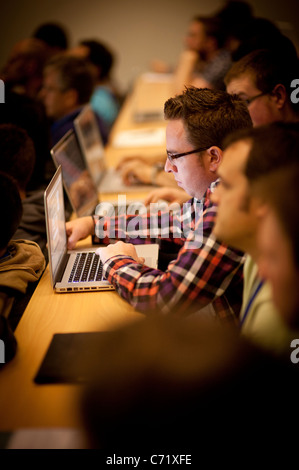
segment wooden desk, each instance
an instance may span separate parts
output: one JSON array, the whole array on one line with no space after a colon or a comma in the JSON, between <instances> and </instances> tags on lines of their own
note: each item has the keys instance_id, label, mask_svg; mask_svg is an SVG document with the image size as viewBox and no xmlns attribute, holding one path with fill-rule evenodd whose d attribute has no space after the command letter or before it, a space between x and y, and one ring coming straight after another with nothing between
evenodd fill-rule
<instances>
[{"instance_id":1,"label":"wooden desk","mask_svg":"<svg viewBox=\"0 0 299 470\"><path fill-rule=\"evenodd\" d=\"M136 100L145 95L147 96L147 101L152 101L160 105L163 112L164 106L164 102L173 95L173 83L171 78L160 82L150 79L146 73L138 78L132 92L128 96L113 127L105 153L106 157L107 165L114 167L118 164L121 158L125 156L131 156L142 155L149 158L157 156L162 156L166 158L166 152L165 145L144 147L131 147L117 148L113 146L113 141L117 134L122 131L135 129L160 128L166 128L166 123L164 119L155 120L144 122L136 122L134 119L134 111L136 104ZM156 90L160 90L158 94Z\"/></svg>"},{"instance_id":2,"label":"wooden desk","mask_svg":"<svg viewBox=\"0 0 299 470\"><path fill-rule=\"evenodd\" d=\"M38 285L25 311L15 332L18 345L18 349L15 358L0 371L0 431L10 431L22 428L60 427L80 427L80 420L77 414L77 400L80 387L68 385L36 385L33 380L54 334L72 332L101 331L112 329L124 323L141 319L142 315L138 313L124 301L114 291L65 294L57 294L52 291L48 267ZM134 92L126 102L115 125L111 138L120 130L141 127L166 125L163 121L150 123L135 123L132 118L132 104L134 97ZM120 157L126 154L133 154L154 155L158 152L165 152L165 148L115 149L111 143L107 146L107 157L110 166L116 165ZM135 198L141 200L145 195L142 191L134 194ZM166 93L165 99L171 96ZM131 198L133 194L126 195ZM111 199L111 194L106 196Z\"/></svg>"},{"instance_id":3,"label":"wooden desk","mask_svg":"<svg viewBox=\"0 0 299 470\"><path fill-rule=\"evenodd\" d=\"M76 413L77 407L76 400L79 387L68 385L36 385L33 380L43 358L54 333L58 333L111 330L122 323L141 319L142 315L136 312L113 291L77 293L73 294L57 294L53 292L50 282L50 277L48 267L38 285L25 311L15 332L18 343L18 348L15 358L0 371L0 431L7 431L27 427L76 427L80 424Z\"/></svg>"}]
</instances>

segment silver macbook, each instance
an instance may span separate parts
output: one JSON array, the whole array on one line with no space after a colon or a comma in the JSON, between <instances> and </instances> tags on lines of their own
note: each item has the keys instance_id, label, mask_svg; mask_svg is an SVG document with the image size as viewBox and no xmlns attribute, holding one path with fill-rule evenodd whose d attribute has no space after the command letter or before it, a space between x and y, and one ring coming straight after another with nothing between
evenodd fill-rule
<instances>
[{"instance_id":1,"label":"silver macbook","mask_svg":"<svg viewBox=\"0 0 299 470\"><path fill-rule=\"evenodd\" d=\"M95 252L97 247L82 250L67 250L67 238L65 224L65 216L62 173L61 165L59 166L45 191L44 196L47 236L49 259L49 266L52 286L55 291L60 293L105 290L113 290L114 288L108 281L103 278L102 271L102 264L99 257ZM150 267L157 268L158 258L158 244L151 244L149 245L136 245L137 255L145 258L145 264Z\"/></svg>"},{"instance_id":2,"label":"silver macbook","mask_svg":"<svg viewBox=\"0 0 299 470\"><path fill-rule=\"evenodd\" d=\"M98 203L98 192L90 172L80 148L75 132L72 129L67 132L51 150L51 155L57 169L60 165L62 169L63 182L65 190L67 194L73 210L78 217L93 214Z\"/></svg>"},{"instance_id":3,"label":"silver macbook","mask_svg":"<svg viewBox=\"0 0 299 470\"><path fill-rule=\"evenodd\" d=\"M99 215L99 192L94 182L90 168L87 164L78 142L75 132L71 128L51 150L52 158L57 169L61 164L64 187L74 212L78 217L95 214L96 207ZM120 197L113 201L108 201L114 208L115 215L119 215L125 213L134 215L137 211L144 210L144 205L136 200L124 198L120 195Z\"/></svg>"},{"instance_id":4,"label":"silver macbook","mask_svg":"<svg viewBox=\"0 0 299 470\"><path fill-rule=\"evenodd\" d=\"M136 184L128 185L125 184L122 179L121 174L114 169L107 167L105 159L105 151L96 117L90 105L86 105L82 110L74 121L74 126L82 152L85 158L94 182L100 194L103 193L124 193L145 190L152 190L153 186L136 182Z\"/></svg>"}]
</instances>

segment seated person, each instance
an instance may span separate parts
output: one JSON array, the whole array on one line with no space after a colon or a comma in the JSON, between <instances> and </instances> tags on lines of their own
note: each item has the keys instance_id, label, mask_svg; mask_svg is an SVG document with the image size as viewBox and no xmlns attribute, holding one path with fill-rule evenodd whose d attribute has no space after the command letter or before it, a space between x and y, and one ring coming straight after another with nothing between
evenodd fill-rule
<instances>
[{"instance_id":1,"label":"seated person","mask_svg":"<svg viewBox=\"0 0 299 470\"><path fill-rule=\"evenodd\" d=\"M287 324L294 328L299 328L299 295L298 291L299 279L299 261L298 242L299 238L298 201L299 196L298 191L299 163L295 162L290 164L286 163L285 167L265 176L253 183L252 192L262 200L264 205L260 218L257 242L259 250L258 266L260 275L269 281L272 289L273 302Z\"/></svg>"},{"instance_id":2,"label":"seated person","mask_svg":"<svg viewBox=\"0 0 299 470\"><path fill-rule=\"evenodd\" d=\"M51 158L49 150L50 146L50 138L49 125L43 104L38 100L38 94L42 85L44 64L48 58L48 51L42 42L37 39L29 38L20 41L14 45L8 59L1 72L1 77L5 84L5 103L2 103L0 109L0 124L13 124L26 130L28 134L34 142L36 157L34 169L27 187L32 190L45 187L48 183L54 172L48 171L48 166L53 170Z\"/></svg>"},{"instance_id":3,"label":"seated person","mask_svg":"<svg viewBox=\"0 0 299 470\"><path fill-rule=\"evenodd\" d=\"M292 92L291 83L293 79L299 76L299 62L295 51L291 50L275 51L266 50L256 50L245 56L233 65L225 77L226 88L229 93L236 94L247 103L249 112L251 116L254 126L265 124L276 121L299 121L299 107L291 101L291 96Z\"/></svg>"},{"instance_id":4,"label":"seated person","mask_svg":"<svg viewBox=\"0 0 299 470\"><path fill-rule=\"evenodd\" d=\"M94 87L94 78L89 65L84 59L61 54L55 56L45 64L43 86L40 96L44 104L47 116L52 121L51 130L51 145L54 146L65 134L70 129L74 127L73 121L81 111L83 106L89 103ZM108 132L106 127L101 118L97 116L99 127L104 143L107 143Z\"/></svg>"},{"instance_id":5,"label":"seated person","mask_svg":"<svg viewBox=\"0 0 299 470\"><path fill-rule=\"evenodd\" d=\"M259 261L261 275L268 277L273 289L273 299L278 309L288 323L298 325L292 312L297 310L296 266L297 262L297 229L296 219L297 209L293 214L292 209L297 205L296 192L296 183L294 177L289 173L298 174L298 153L299 127L297 123L281 123L277 122L267 126L262 126L260 130L256 129L256 136L254 140L255 151L248 160L245 170L253 194L261 197L260 221L258 242L261 253ZM277 244L277 236L284 235L289 237L289 244L288 248L283 244L277 252L275 248ZM266 243L262 232L269 233L270 226L273 226L273 233ZM278 184L277 188L271 196L269 187L273 188L274 179ZM273 216L279 217L279 227L273 223ZM291 251L294 250L293 262L288 266ZM285 280L288 275L287 284L282 284ZM264 260L268 266L263 268ZM281 136L285 136L283 142ZM286 184L290 181L290 187ZM266 217L268 211L270 217ZM271 265L273 269L270 274Z\"/></svg>"},{"instance_id":6,"label":"seated person","mask_svg":"<svg viewBox=\"0 0 299 470\"><path fill-rule=\"evenodd\" d=\"M225 89L224 77L231 65L231 56L230 51L225 48L226 33L222 25L222 21L215 16L195 16L190 23L186 39L186 48L181 57L176 71L174 75L174 82L175 92L180 92L185 88L183 87L192 85L199 88Z\"/></svg>"},{"instance_id":7,"label":"seated person","mask_svg":"<svg viewBox=\"0 0 299 470\"><path fill-rule=\"evenodd\" d=\"M46 258L48 254L46 245L47 241L44 206L44 189L32 191L27 191L27 186L33 170L35 162L35 149L32 140L24 129L18 127L11 124L0 125L0 145L1 149L0 160L0 171L9 174L15 181L19 191L22 202L22 216L19 224L13 236L14 239L24 239L33 241L38 244Z\"/></svg>"},{"instance_id":8,"label":"seated person","mask_svg":"<svg viewBox=\"0 0 299 470\"><path fill-rule=\"evenodd\" d=\"M274 305L270 286L259 274L257 264L259 256L257 241L258 224L259 220L258 211L259 204L257 199L250 195L250 184L244 173L247 163L252 167L255 174L265 175L276 167L275 160L282 160L283 165L297 158L299 151L299 132L273 126L267 128L259 127L228 136L224 144L224 157L218 171L220 181L212 196L212 200L217 206L217 214L213 232L218 239L245 252L247 257L244 266L244 282L243 301L240 316L241 332L261 346L268 349L273 353L289 356L291 341L298 332L290 328L282 319ZM283 196L278 185L277 191Z\"/></svg>"},{"instance_id":9,"label":"seated person","mask_svg":"<svg viewBox=\"0 0 299 470\"><path fill-rule=\"evenodd\" d=\"M152 221L150 212L139 216L138 223L141 230L136 230L134 216L126 216L124 225L123 217L84 217L68 222L66 226L69 248L73 248L78 240L94 233L102 240L109 243L109 238L122 239L136 243L145 243L158 238L164 246L160 254L176 253L165 271L151 269L141 263L133 245L119 242L100 249L104 275L113 284L120 295L139 311L146 313L156 312L171 313L175 308L178 314L185 315L204 310L214 318L231 319L238 315L241 304L243 253L238 250L231 250L229 246L220 244L211 234L215 216L215 208L209 199L217 177L217 170L222 158L222 141L227 134L233 130L250 127L252 124L245 103L220 90L200 89L190 87L182 94L166 101L164 111L168 121L166 133L167 151L167 161L164 169L173 174L179 186L189 193L192 199L175 213L161 212L157 221L156 212ZM152 232L152 223L156 224Z\"/></svg>"},{"instance_id":10,"label":"seated person","mask_svg":"<svg viewBox=\"0 0 299 470\"><path fill-rule=\"evenodd\" d=\"M45 268L45 259L38 245L32 241L22 240L17 240L13 241L12 239L22 217L22 204L18 189L13 179L4 173L0 173L0 193L2 224L0 242L0 297L1 323L7 327L2 330L5 333L15 328L15 319L12 312L18 302L22 302L26 295L31 294Z\"/></svg>"},{"instance_id":11,"label":"seated person","mask_svg":"<svg viewBox=\"0 0 299 470\"><path fill-rule=\"evenodd\" d=\"M75 47L68 52L68 54L84 58L89 61L92 67L96 81L94 90L91 97L90 102L93 109L101 118L105 123L108 129L111 130L113 124L118 114L120 106L120 99L112 80L111 75L114 62L114 56L107 46L95 40L82 40L77 47Z\"/></svg>"},{"instance_id":12,"label":"seated person","mask_svg":"<svg viewBox=\"0 0 299 470\"><path fill-rule=\"evenodd\" d=\"M5 85L9 85L10 90L14 88L17 93L26 95L31 98L36 99L41 88L43 79L43 69L45 64L49 57L49 51L43 42L36 38L26 38L19 41L14 45L4 66L1 72Z\"/></svg>"}]
</instances>

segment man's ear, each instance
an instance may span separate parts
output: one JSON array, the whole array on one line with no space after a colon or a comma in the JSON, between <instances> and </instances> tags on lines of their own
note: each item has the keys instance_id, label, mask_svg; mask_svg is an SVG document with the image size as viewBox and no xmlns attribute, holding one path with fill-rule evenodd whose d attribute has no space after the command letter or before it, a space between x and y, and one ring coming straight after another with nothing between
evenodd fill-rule
<instances>
[{"instance_id":1,"label":"man's ear","mask_svg":"<svg viewBox=\"0 0 299 470\"><path fill-rule=\"evenodd\" d=\"M219 147L215 146L211 146L207 151L209 158L209 171L213 173L217 173L218 172L218 168L222 161L223 156L223 152L222 151Z\"/></svg>"},{"instance_id":2,"label":"man's ear","mask_svg":"<svg viewBox=\"0 0 299 470\"><path fill-rule=\"evenodd\" d=\"M271 93L270 94L271 98L273 99L275 103L277 108L280 109L283 107L287 100L287 92L285 86L282 84L277 84L273 89Z\"/></svg>"}]
</instances>

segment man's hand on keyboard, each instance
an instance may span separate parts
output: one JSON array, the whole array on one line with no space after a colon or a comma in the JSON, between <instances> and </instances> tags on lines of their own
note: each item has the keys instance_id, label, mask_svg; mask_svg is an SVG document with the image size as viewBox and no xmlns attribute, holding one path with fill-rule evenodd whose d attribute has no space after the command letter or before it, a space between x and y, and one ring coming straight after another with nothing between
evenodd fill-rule
<instances>
[{"instance_id":1,"label":"man's hand on keyboard","mask_svg":"<svg viewBox=\"0 0 299 470\"><path fill-rule=\"evenodd\" d=\"M121 241L116 242L118 243L108 245L107 247L99 248L96 252L100 257L103 264L108 259L114 256L123 255L132 257L137 263L144 264L145 259L142 257L138 257L135 247L131 244L129 243L125 243Z\"/></svg>"},{"instance_id":2,"label":"man's hand on keyboard","mask_svg":"<svg viewBox=\"0 0 299 470\"><path fill-rule=\"evenodd\" d=\"M90 215L86 217L82 217L66 222L66 232L68 239L68 249L73 249L78 241L85 238L90 235L94 235L94 224L93 219Z\"/></svg>"}]
</instances>

